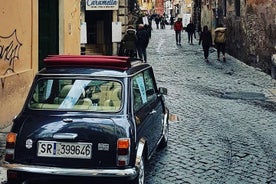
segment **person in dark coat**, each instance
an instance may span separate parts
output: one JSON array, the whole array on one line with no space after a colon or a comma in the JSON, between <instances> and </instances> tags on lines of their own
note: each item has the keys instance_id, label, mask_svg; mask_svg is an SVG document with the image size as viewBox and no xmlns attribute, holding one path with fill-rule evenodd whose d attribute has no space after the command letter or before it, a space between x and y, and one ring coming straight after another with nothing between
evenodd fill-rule
<instances>
[{"instance_id":1,"label":"person in dark coat","mask_svg":"<svg viewBox=\"0 0 276 184\"><path fill-rule=\"evenodd\" d=\"M173 29L174 23L174 17L172 16L171 15L170 20L171 29Z\"/></svg>"},{"instance_id":2,"label":"person in dark coat","mask_svg":"<svg viewBox=\"0 0 276 184\"><path fill-rule=\"evenodd\" d=\"M121 49L123 54L121 55L132 57L137 57L137 51L136 44L137 40L136 31L132 25L128 26L126 33L123 38L121 42Z\"/></svg>"},{"instance_id":3,"label":"person in dark coat","mask_svg":"<svg viewBox=\"0 0 276 184\"><path fill-rule=\"evenodd\" d=\"M202 31L202 29L201 24L198 24L198 26L197 30L199 37L201 35Z\"/></svg>"},{"instance_id":4,"label":"person in dark coat","mask_svg":"<svg viewBox=\"0 0 276 184\"><path fill-rule=\"evenodd\" d=\"M158 15L155 17L156 29L159 29L159 26L161 19L160 15Z\"/></svg>"},{"instance_id":5,"label":"person in dark coat","mask_svg":"<svg viewBox=\"0 0 276 184\"><path fill-rule=\"evenodd\" d=\"M161 29L165 29L165 23L166 25L165 21L166 21L164 16L161 16L161 22L160 20Z\"/></svg>"},{"instance_id":6,"label":"person in dark coat","mask_svg":"<svg viewBox=\"0 0 276 184\"><path fill-rule=\"evenodd\" d=\"M209 62L208 59L209 54L209 50L212 44L212 37L211 33L208 29L208 27L206 24L203 28L203 32L200 34L199 45L202 43L202 45L204 53L204 57L206 62Z\"/></svg>"},{"instance_id":7,"label":"person in dark coat","mask_svg":"<svg viewBox=\"0 0 276 184\"><path fill-rule=\"evenodd\" d=\"M187 26L186 30L188 33L188 43L193 44L193 37L195 34L195 29L196 31L194 23L191 21L190 22Z\"/></svg>"},{"instance_id":8,"label":"person in dark coat","mask_svg":"<svg viewBox=\"0 0 276 184\"><path fill-rule=\"evenodd\" d=\"M151 34L152 28L150 24L148 24L150 25L146 24L145 23L144 28L148 33L150 39L151 38Z\"/></svg>"},{"instance_id":9,"label":"person in dark coat","mask_svg":"<svg viewBox=\"0 0 276 184\"><path fill-rule=\"evenodd\" d=\"M147 56L146 49L148 45L149 41L149 35L147 31L145 29L143 24L139 24L138 27L137 34L136 32L137 39L137 41L136 45L138 53L139 58L143 60L146 64L147 60Z\"/></svg>"}]
</instances>

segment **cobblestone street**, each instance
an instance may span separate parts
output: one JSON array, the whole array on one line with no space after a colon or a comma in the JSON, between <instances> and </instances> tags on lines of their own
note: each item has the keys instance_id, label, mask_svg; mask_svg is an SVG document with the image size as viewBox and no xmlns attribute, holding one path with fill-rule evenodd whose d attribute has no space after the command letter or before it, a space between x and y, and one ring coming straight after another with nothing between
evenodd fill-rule
<instances>
[{"instance_id":1,"label":"cobblestone street","mask_svg":"<svg viewBox=\"0 0 276 184\"><path fill-rule=\"evenodd\" d=\"M147 164L146 177L146 184L206 184L210 183L215 184L276 184L276 103L267 100L268 90L275 87L275 81L268 75L235 59L227 54L225 63L216 60L216 51L212 52L209 57L210 63L204 63L202 47L198 45L198 40L194 40L194 45L188 45L186 32L182 32L182 46L176 46L174 31L168 26L164 29L156 29L154 24L152 35L147 51L149 64L153 65L158 85L168 88L168 94L165 98L171 113L177 117L170 124L170 134L168 147L157 152ZM5 171L1 169L2 177L0 181L5 181Z\"/></svg>"},{"instance_id":2,"label":"cobblestone street","mask_svg":"<svg viewBox=\"0 0 276 184\"><path fill-rule=\"evenodd\" d=\"M176 114L179 120L170 123L170 141L167 148L158 152L149 163L146 180L146 184L185 183L197 184L202 183L243 183L276 183L276 126L275 122L276 116L276 105L266 99L268 89L274 86L273 81L270 76L244 64L228 55L226 63L216 61L216 52L212 52L209 58L210 64L204 63L202 47L198 45L198 40L194 40L194 45L188 45L186 32L182 33L182 46L176 46L174 31L168 27L164 30L156 30L153 24L152 38L148 49L149 61L154 67L159 86L168 87L167 103L172 114Z\"/></svg>"}]
</instances>

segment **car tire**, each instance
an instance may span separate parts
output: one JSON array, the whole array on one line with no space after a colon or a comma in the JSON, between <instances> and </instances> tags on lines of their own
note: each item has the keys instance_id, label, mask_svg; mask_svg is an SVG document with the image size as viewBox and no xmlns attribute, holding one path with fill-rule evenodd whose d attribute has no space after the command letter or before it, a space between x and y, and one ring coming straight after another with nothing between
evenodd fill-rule
<instances>
[{"instance_id":1,"label":"car tire","mask_svg":"<svg viewBox=\"0 0 276 184\"><path fill-rule=\"evenodd\" d=\"M138 175L133 182L133 184L144 184L145 176L145 162L144 157L142 154L140 164L140 168L138 172Z\"/></svg>"}]
</instances>

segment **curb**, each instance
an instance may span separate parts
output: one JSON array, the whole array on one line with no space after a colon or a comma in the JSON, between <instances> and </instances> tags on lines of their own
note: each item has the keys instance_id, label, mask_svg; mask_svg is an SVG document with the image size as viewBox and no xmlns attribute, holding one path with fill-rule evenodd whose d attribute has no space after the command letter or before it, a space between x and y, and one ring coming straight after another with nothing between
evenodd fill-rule
<instances>
[{"instance_id":1,"label":"curb","mask_svg":"<svg viewBox=\"0 0 276 184\"><path fill-rule=\"evenodd\" d=\"M267 101L276 102L276 88L271 88L266 91L269 93L267 99L268 97Z\"/></svg>"},{"instance_id":2,"label":"curb","mask_svg":"<svg viewBox=\"0 0 276 184\"><path fill-rule=\"evenodd\" d=\"M10 132L12 125L12 123L10 123L10 124L4 127L0 128L0 135L2 133L6 133Z\"/></svg>"}]
</instances>

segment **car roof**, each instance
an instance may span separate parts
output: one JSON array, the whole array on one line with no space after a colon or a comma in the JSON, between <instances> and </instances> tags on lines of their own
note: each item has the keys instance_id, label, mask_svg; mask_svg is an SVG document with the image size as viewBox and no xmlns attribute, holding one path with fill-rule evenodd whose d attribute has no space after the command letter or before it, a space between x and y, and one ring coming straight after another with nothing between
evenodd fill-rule
<instances>
[{"instance_id":1,"label":"car roof","mask_svg":"<svg viewBox=\"0 0 276 184\"><path fill-rule=\"evenodd\" d=\"M119 56L114 56L94 55L52 55L45 58L44 61L46 65L46 67L57 66L83 66L97 68L104 68L113 69L126 70L132 67L136 64L141 63L141 60L135 59L129 57Z\"/></svg>"},{"instance_id":2,"label":"car roof","mask_svg":"<svg viewBox=\"0 0 276 184\"><path fill-rule=\"evenodd\" d=\"M88 74L97 73L97 75L122 76L130 75L135 73L146 68L150 67L150 65L143 63L141 59L127 57L123 56L114 56L92 55L50 55L43 60L46 66L43 70L40 71L40 74L59 74L57 73L64 74Z\"/></svg>"}]
</instances>

